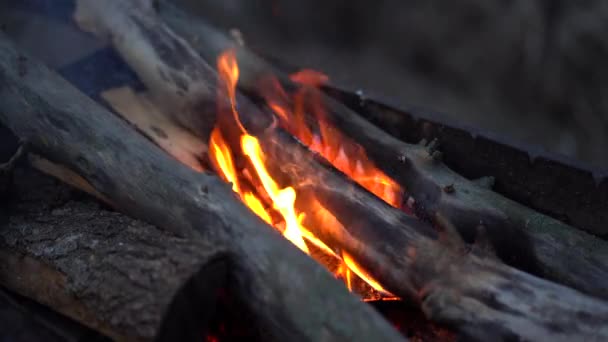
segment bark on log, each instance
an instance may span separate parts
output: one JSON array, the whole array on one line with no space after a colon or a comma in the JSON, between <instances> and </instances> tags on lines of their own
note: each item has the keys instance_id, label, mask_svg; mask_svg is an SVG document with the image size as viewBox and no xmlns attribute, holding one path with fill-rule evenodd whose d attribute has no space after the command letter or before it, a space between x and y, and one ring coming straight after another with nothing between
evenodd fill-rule
<instances>
[{"instance_id":1,"label":"bark on log","mask_svg":"<svg viewBox=\"0 0 608 342\"><path fill-rule=\"evenodd\" d=\"M450 324L482 341L489 336L507 338L567 340L584 334L588 339L608 333L607 328L600 322L608 316L608 304L581 294L573 290L542 280L489 259L466 253L456 234L448 234L454 247L430 238L432 230L418 221L387 205L312 159L310 153L289 136L276 129L262 131L269 118L241 96L239 106L244 121L248 121L269 154L272 165L285 165L283 171L293 180L292 184L307 198L315 197L329 207L343 224L341 228L324 231L320 228L314 230L334 247L338 247L350 254L390 291L420 303L431 318ZM99 15L99 24L104 26L101 30L111 30L102 19L112 12ZM576 315L581 309L590 319L580 320ZM137 27L138 30L147 30L151 27ZM561 302L553 298L564 298Z\"/></svg>"},{"instance_id":2,"label":"bark on log","mask_svg":"<svg viewBox=\"0 0 608 342\"><path fill-rule=\"evenodd\" d=\"M221 248L201 239L188 239L177 237L153 226L104 209L92 200L75 200L73 193L53 180L33 171L20 170L15 180L18 196L13 202L7 223L0 232L0 254L4 264L0 269L0 281L4 286L46 305L116 340L153 340L161 330L161 324L175 296L190 279L199 278L209 287L198 289L208 297L196 304L210 314L214 312L216 286L226 286L228 258ZM190 330L189 333L205 334L206 317L200 315L191 318L200 320L196 330ZM217 272L212 272L217 264L225 266Z\"/></svg>"},{"instance_id":3,"label":"bark on log","mask_svg":"<svg viewBox=\"0 0 608 342\"><path fill-rule=\"evenodd\" d=\"M433 156L427 147L408 144L394 138L362 118L347 107L326 96L323 101L328 109L328 119L346 135L353 138L366 150L367 154L376 164L405 188L415 201L418 214L424 217L433 217L436 212L443 212L469 242L475 239L478 224L483 223L486 228L488 237L498 256L510 265L601 298L608 299L608 245L604 241L561 222L532 210L478 185L453 172L442 163L437 153ZM275 69L244 47L236 45L228 38L199 18L186 14L165 1L159 1L159 13L168 25L188 41L207 61L213 61L219 53L228 47L236 47L241 75L239 86L250 92L256 92L257 80L260 75L276 73ZM443 191L446 186L453 186L454 192ZM286 78L278 74L280 79L287 84Z\"/></svg>"},{"instance_id":4,"label":"bark on log","mask_svg":"<svg viewBox=\"0 0 608 342\"><path fill-rule=\"evenodd\" d=\"M126 123L84 96L58 76L15 49L4 36L0 37L0 120L19 137L29 142L36 152L54 162L66 166L83 178L121 210L165 229L190 237L203 239L210 244L225 247L234 258L236 286L264 327L280 340L324 341L329 340L369 341L374 339L403 340L401 336L371 308L361 303L353 296L325 270L298 250L251 212L236 198L229 187L216 177L205 173L198 173L183 165L154 146L149 140L138 134Z\"/></svg>"}]
</instances>

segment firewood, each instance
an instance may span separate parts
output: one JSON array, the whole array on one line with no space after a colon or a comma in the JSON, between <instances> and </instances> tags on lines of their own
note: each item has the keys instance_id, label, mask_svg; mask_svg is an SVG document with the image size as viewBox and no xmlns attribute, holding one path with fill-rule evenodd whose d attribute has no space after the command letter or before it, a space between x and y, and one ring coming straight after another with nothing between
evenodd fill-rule
<instances>
[{"instance_id":1,"label":"firewood","mask_svg":"<svg viewBox=\"0 0 608 342\"><path fill-rule=\"evenodd\" d=\"M318 163L311 162L310 152L296 143L288 134L267 131L268 138L259 137L270 162L290 177L304 203L317 200L333 213L341 225L328 227L307 225L316 235L333 247L338 247L354 257L377 280L390 292L417 302L423 309L429 318L449 325L475 340L516 337L523 340L565 340L577 338L578 332L561 333L548 326L563 327L571 323L554 321L556 316L572 318L567 321L577 320L574 307L585 302L580 308L586 307L596 314L602 311L598 319L608 313L608 303L582 294L571 289L551 283L510 267L482 253L467 253L465 246L449 219L435 219L443 229L438 240L420 222L389 206L351 183L346 182L342 175L329 171ZM598 331L608 327L603 323L589 330L589 338L595 338ZM546 315L550 312L561 314Z\"/></svg>"},{"instance_id":2,"label":"firewood","mask_svg":"<svg viewBox=\"0 0 608 342\"><path fill-rule=\"evenodd\" d=\"M608 333L601 321L608 317L608 304L562 286L551 283L514 269L492 259L467 253L458 235L450 229L444 229L443 239L437 240L429 226L389 206L314 159L311 153L279 128L267 128L265 124L271 121L266 113L262 112L244 97L237 94L239 108L243 121L248 123L247 129L259 139L269 157L266 161L291 179L299 194L303 194L305 204L312 198L317 199L334 214L342 226L324 230L323 227L310 228L332 246L350 254L362 265L389 291L419 304L432 319L450 324L473 337L482 340L489 336L507 338L565 340L575 338L601 336ZM103 6L103 11L96 11L98 32L112 32L115 27L128 27L135 30L155 30L158 34L158 25L108 25L104 18L112 17L117 7ZM582 311L594 318L582 320L576 315ZM87 7L92 2L80 1L79 6ZM132 44L121 44L118 49L130 48ZM131 11L146 10L130 7ZM130 21L128 14L122 18Z\"/></svg>"},{"instance_id":3,"label":"firewood","mask_svg":"<svg viewBox=\"0 0 608 342\"><path fill-rule=\"evenodd\" d=\"M608 300L608 244L604 241L508 199L455 173L434 157L425 146L407 144L387 134L345 106L326 96L322 97L327 110L327 118L346 135L355 139L363 148L376 165L404 187L414 201L418 215L431 219L437 211L444 213L470 243L476 238L477 228L481 222L486 229L488 238L497 254L503 260L514 267ZM185 13L166 1L159 1L159 14L169 26L187 40L209 62L214 60L221 51L230 47L237 49L240 72L239 86L248 92L257 93L259 76L274 74L286 85L291 87L288 78L243 46L236 44L225 35L208 24L202 19ZM442 191L447 186L452 186L453 192Z\"/></svg>"},{"instance_id":4,"label":"firewood","mask_svg":"<svg viewBox=\"0 0 608 342\"><path fill-rule=\"evenodd\" d=\"M4 36L0 36L0 119L15 135L31 144L34 152L75 172L122 211L179 235L204 240L208 245L227 250L234 260L235 287L265 329L278 340L297 340L316 341L339 340L367 341L377 339L392 341L404 339L379 314L353 296L324 269L295 248L242 204L226 184L214 175L197 172L175 160L133 129L130 125L101 107L51 71L18 51ZM28 71L24 74L18 73L17 63L22 63Z\"/></svg>"},{"instance_id":5,"label":"firewood","mask_svg":"<svg viewBox=\"0 0 608 342\"><path fill-rule=\"evenodd\" d=\"M0 254L3 264L0 268L0 282L5 286L53 309L119 341L153 340L162 329L163 318L168 315L173 299L191 279L200 278L208 287L198 289L208 293L206 300L196 304L213 314L218 283L227 287L227 269L214 273L214 265L230 262L227 254L219 247L201 239L187 239L174 236L151 225L102 208L92 200L77 201L61 184L32 170L20 170L15 180L19 195L14 200L8 222L0 232ZM205 318L200 316L200 321L195 333L205 334Z\"/></svg>"},{"instance_id":6,"label":"firewood","mask_svg":"<svg viewBox=\"0 0 608 342\"><path fill-rule=\"evenodd\" d=\"M212 126L213 120L207 120L215 114L214 108L205 101L213 90L208 88L208 84L212 84L214 80L209 78L212 74L207 65L191 57L197 53L177 36L161 27L163 36L167 36L168 40L164 41L158 37L146 37L149 32L117 27L125 22L121 19L125 15L118 12L111 25L117 25L116 32L125 32L127 36L106 34L104 38L110 40L114 45L130 44L142 41L155 41L155 46L138 45L136 49L124 49L135 53L131 55L122 55L127 61L143 61L150 64L136 63L130 63L139 65L133 69L137 74L148 86L149 91L153 93L158 105L164 110L173 111L172 118L185 127L194 127L194 132L208 134ZM75 17L79 23L80 27L86 30L95 30L95 18L90 16L95 13L76 12ZM146 25L155 24L147 22L148 17L143 15L130 18L139 25ZM138 1L136 5L147 8L153 4L148 1ZM165 51L171 51L172 59L170 64L164 57ZM96 6L104 7L104 3L100 2ZM131 5L125 3L125 8Z\"/></svg>"},{"instance_id":7,"label":"firewood","mask_svg":"<svg viewBox=\"0 0 608 342\"><path fill-rule=\"evenodd\" d=\"M101 97L110 104L115 111L122 114L122 116L144 134L154 140L158 146L177 159L181 162L196 170L202 171L204 167L201 162L201 158L207 151L207 147L206 142L199 138L200 136L191 132L186 128L173 124L173 116L161 112L164 111L154 104L150 94L136 94L131 88L125 87L120 87L102 92Z\"/></svg>"}]
</instances>

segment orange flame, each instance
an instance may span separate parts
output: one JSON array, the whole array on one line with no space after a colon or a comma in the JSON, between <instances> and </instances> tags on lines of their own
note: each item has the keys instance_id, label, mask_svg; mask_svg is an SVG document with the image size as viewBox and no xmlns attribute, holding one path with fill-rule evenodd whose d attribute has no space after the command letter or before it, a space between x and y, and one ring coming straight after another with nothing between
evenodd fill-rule
<instances>
[{"instance_id":1,"label":"orange flame","mask_svg":"<svg viewBox=\"0 0 608 342\"><path fill-rule=\"evenodd\" d=\"M319 154L336 168L348 176L354 181L393 207L401 207L403 191L399 185L382 171L378 169L368 157L362 147L346 137L329 123L320 91L317 87L327 82L329 77L318 72L310 70L303 70L290 76L291 80L301 85L291 100L277 79L273 77L264 78L260 83L260 90L270 109L279 117L281 125L311 150ZM311 124L307 118L306 112L315 118L315 122ZM310 127L316 125L317 133Z\"/></svg>"},{"instance_id":2,"label":"orange flame","mask_svg":"<svg viewBox=\"0 0 608 342\"><path fill-rule=\"evenodd\" d=\"M224 88L227 92L231 107L231 110L234 117L235 121L243 133L246 131L239 120L238 113L236 106L236 88L239 77L239 70L236 57L236 53L234 49L227 49L218 59L218 70L220 79L225 83L226 87Z\"/></svg>"},{"instance_id":3,"label":"orange flame","mask_svg":"<svg viewBox=\"0 0 608 342\"><path fill-rule=\"evenodd\" d=\"M240 150L249 161L248 168L237 170L231 147L223 136L219 125L214 128L209 141L210 158L214 167L223 179L232 184L232 189L253 212L270 225L282 232L283 236L310 256L309 243L328 255L332 256L341 261L339 272L343 277L349 290L353 289L353 273L379 292L389 294L386 290L372 278L346 252L336 252L303 225L306 214L297 212L295 205L297 194L293 186L280 187L265 166L265 154L257 138L249 135L239 120L236 99L236 86L238 82L239 72L234 50L229 50L218 56L218 67L221 84L219 91L220 101L225 94L229 98L232 115L240 130ZM290 100L287 94L276 80L270 78L268 86L276 90L267 94L268 104L279 117L289 127L296 131L295 135L312 149L331 161L336 167L373 192L387 200L396 201L398 189L391 180L374 167L366 158L363 150L355 144L351 143L325 123L321 105L313 105L313 110L319 120L320 136L314 134L309 128L304 116L310 104L320 103L315 87L327 82L327 76L310 70L306 70L291 76L295 80L306 85L295 95L294 108L289 107ZM340 224L327 209L320 207L320 213L324 225L333 227ZM270 212L280 214L282 222L274 222ZM354 147L345 152L344 146ZM253 185L254 191L246 190Z\"/></svg>"},{"instance_id":4,"label":"orange flame","mask_svg":"<svg viewBox=\"0 0 608 342\"><path fill-rule=\"evenodd\" d=\"M304 69L290 75L290 79L294 82L301 84L304 84L309 86L318 87L326 84L329 80L328 76L324 74L314 70L308 69Z\"/></svg>"}]
</instances>

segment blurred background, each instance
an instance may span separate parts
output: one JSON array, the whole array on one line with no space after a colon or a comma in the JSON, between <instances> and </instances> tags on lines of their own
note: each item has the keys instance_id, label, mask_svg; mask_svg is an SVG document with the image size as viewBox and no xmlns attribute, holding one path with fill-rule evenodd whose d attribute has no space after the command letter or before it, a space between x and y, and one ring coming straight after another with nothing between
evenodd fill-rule
<instances>
[{"instance_id":1,"label":"blurred background","mask_svg":"<svg viewBox=\"0 0 608 342\"><path fill-rule=\"evenodd\" d=\"M567 0L380 0L373 1L353 0L346 1L298 0L174 0L225 29L238 28L248 45L296 66L313 68L325 72L335 83L386 97L396 104L417 106L440 112L453 121L493 131L519 142L531 144L604 168L608 167L608 88L608 1L596 0L577 1Z\"/></svg>"},{"instance_id":2,"label":"blurred background","mask_svg":"<svg viewBox=\"0 0 608 342\"><path fill-rule=\"evenodd\" d=\"M384 98L397 105L419 107L442 113L448 121L492 131L517 142L535 145L605 169L608 165L608 95L608 0L379 0L373 1L345 0L172 0L225 29L238 29L250 47L297 67L313 68L328 74L335 84ZM104 47L94 39L68 24L74 0L2 0L0 4L0 22L17 42L52 67L61 68ZM61 21L33 14L42 7L50 7L50 13L61 12Z\"/></svg>"}]
</instances>

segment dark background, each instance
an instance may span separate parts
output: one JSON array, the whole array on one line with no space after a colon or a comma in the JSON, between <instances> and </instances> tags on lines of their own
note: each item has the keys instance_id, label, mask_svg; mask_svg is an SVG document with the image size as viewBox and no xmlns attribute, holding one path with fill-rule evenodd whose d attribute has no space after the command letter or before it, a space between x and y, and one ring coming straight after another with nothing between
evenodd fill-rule
<instances>
[{"instance_id":1,"label":"dark background","mask_svg":"<svg viewBox=\"0 0 608 342\"><path fill-rule=\"evenodd\" d=\"M533 144L604 168L608 166L608 96L608 1L538 0L387 0L373 1L351 0L346 1L296 0L175 0L227 29L238 28L248 45L299 66L316 68L326 73L337 83L383 96L398 104L418 106L441 112L453 120L499 133L519 142Z\"/></svg>"},{"instance_id":2,"label":"dark background","mask_svg":"<svg viewBox=\"0 0 608 342\"><path fill-rule=\"evenodd\" d=\"M225 29L239 28L248 46L297 66L315 68L328 74L336 84L378 95L398 105L420 107L443 113L451 121L488 130L518 142L536 145L606 169L608 162L608 96L608 0L381 0L373 1L351 0L174 0ZM2 0L0 4L0 23L22 47L52 67L60 70L103 48L99 42L69 25L73 0Z\"/></svg>"}]
</instances>

